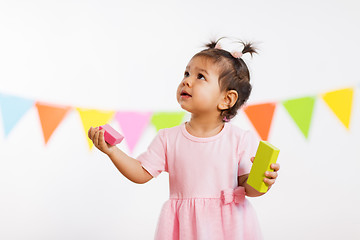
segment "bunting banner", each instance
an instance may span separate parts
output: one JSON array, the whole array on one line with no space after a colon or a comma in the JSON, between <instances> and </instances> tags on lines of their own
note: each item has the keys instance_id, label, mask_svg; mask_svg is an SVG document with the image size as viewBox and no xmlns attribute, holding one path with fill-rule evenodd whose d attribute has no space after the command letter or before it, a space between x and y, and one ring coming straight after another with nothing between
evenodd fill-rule
<instances>
[{"instance_id":1,"label":"bunting banner","mask_svg":"<svg viewBox=\"0 0 360 240\"><path fill-rule=\"evenodd\" d=\"M305 97L287 100L282 102L285 108L296 124L299 128L302 133L305 137L306 138L308 138L309 131L312 118L313 110L316 99L316 97L310 96L309 97Z\"/></svg>"},{"instance_id":2,"label":"bunting banner","mask_svg":"<svg viewBox=\"0 0 360 240\"><path fill-rule=\"evenodd\" d=\"M125 136L125 141L131 154L134 150L142 135L149 125L154 126L157 131L163 128L169 128L181 124L184 120L186 112L139 112L91 109L68 106L55 105L50 103L42 102L16 96L0 93L0 109L5 138L8 136L28 110L35 106L37 110L45 145L47 145L55 131L71 110L76 110L80 117L85 138L88 144L90 150L93 146L92 141L87 137L89 128L106 124L114 120L117 122L121 133ZM346 129L350 131L350 126L353 104L354 92L355 88L343 88L313 96L307 96L296 98L286 99L282 101L276 102L271 101L258 104L249 104L243 107L243 111L262 140L268 140L270 136L271 128L275 111L278 105L281 104L303 136L308 140L314 113L314 108L316 101L319 97L323 100L333 114Z\"/></svg>"},{"instance_id":3,"label":"bunting banner","mask_svg":"<svg viewBox=\"0 0 360 240\"><path fill-rule=\"evenodd\" d=\"M94 146L93 145L92 141L88 138L88 130L92 127L96 127L107 124L113 117L115 113L115 111L106 111L93 109L77 108L76 109L80 116L83 126L84 133L90 149Z\"/></svg>"},{"instance_id":4,"label":"bunting banner","mask_svg":"<svg viewBox=\"0 0 360 240\"><path fill-rule=\"evenodd\" d=\"M27 111L32 107L33 107L34 101L32 100L10 95L0 94L0 104L4 129L5 137L7 137L11 131L20 120Z\"/></svg>"},{"instance_id":5,"label":"bunting banner","mask_svg":"<svg viewBox=\"0 0 360 240\"><path fill-rule=\"evenodd\" d=\"M352 107L353 95L354 89L352 88L344 88L346 89L342 89L334 91L328 92L322 95L322 97L327 104L333 112L347 129L349 130L350 126L350 122Z\"/></svg>"},{"instance_id":6,"label":"bunting banner","mask_svg":"<svg viewBox=\"0 0 360 240\"><path fill-rule=\"evenodd\" d=\"M267 141L273 117L274 112L276 107L276 103L265 103L261 104L258 104L245 106L244 111L247 116L251 122L257 132L261 138L263 140Z\"/></svg>"},{"instance_id":7,"label":"bunting banner","mask_svg":"<svg viewBox=\"0 0 360 240\"><path fill-rule=\"evenodd\" d=\"M185 112L155 112L152 117L151 122L156 128L157 131L164 128L170 128L179 125L182 121L185 115Z\"/></svg>"},{"instance_id":8,"label":"bunting banner","mask_svg":"<svg viewBox=\"0 0 360 240\"><path fill-rule=\"evenodd\" d=\"M38 102L34 105L36 105L38 111L39 117L41 124L42 127L45 144L45 146L48 142L51 136L55 130L62 121L68 112L71 108L72 107L67 106L59 106L53 105L46 103L42 103Z\"/></svg>"},{"instance_id":9,"label":"bunting banner","mask_svg":"<svg viewBox=\"0 0 360 240\"><path fill-rule=\"evenodd\" d=\"M149 124L152 113L150 112L117 112L115 116L115 118L119 124L122 130L123 135L126 140L126 142L130 151L130 153L132 153L136 145L146 128Z\"/></svg>"}]
</instances>

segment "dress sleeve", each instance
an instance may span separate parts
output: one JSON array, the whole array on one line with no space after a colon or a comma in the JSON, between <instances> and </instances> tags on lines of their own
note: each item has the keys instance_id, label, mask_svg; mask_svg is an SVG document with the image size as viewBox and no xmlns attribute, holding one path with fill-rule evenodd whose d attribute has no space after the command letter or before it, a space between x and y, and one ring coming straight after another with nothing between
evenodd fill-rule
<instances>
[{"instance_id":1,"label":"dress sleeve","mask_svg":"<svg viewBox=\"0 0 360 240\"><path fill-rule=\"evenodd\" d=\"M166 148L165 133L163 129L161 129L151 143L148 148L146 152L142 153L136 160L140 161L144 169L146 169L153 177L157 177L161 172L165 170L166 164Z\"/></svg>"},{"instance_id":2,"label":"dress sleeve","mask_svg":"<svg viewBox=\"0 0 360 240\"><path fill-rule=\"evenodd\" d=\"M246 132L240 142L239 148L240 154L240 159L238 167L238 176L239 176L250 173L251 167L252 167L252 163L250 159L255 156L259 143L259 139L254 133L250 131L246 131Z\"/></svg>"}]
</instances>

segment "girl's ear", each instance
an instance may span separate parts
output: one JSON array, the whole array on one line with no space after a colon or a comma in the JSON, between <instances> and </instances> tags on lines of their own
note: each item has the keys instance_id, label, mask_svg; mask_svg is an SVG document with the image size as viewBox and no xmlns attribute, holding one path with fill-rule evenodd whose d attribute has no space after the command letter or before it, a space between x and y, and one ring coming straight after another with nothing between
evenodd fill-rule
<instances>
[{"instance_id":1,"label":"girl's ear","mask_svg":"<svg viewBox=\"0 0 360 240\"><path fill-rule=\"evenodd\" d=\"M218 108L220 110L224 110L229 109L234 106L238 98L238 94L237 91L233 90L230 90L225 93L223 98L221 102L219 103Z\"/></svg>"}]
</instances>

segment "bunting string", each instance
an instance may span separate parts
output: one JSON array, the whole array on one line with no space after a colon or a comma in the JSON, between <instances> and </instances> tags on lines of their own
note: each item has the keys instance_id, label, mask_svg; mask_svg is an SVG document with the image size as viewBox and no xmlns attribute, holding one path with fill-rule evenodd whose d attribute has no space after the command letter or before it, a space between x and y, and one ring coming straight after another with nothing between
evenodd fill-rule
<instances>
[{"instance_id":1,"label":"bunting string","mask_svg":"<svg viewBox=\"0 0 360 240\"><path fill-rule=\"evenodd\" d=\"M117 122L121 129L131 154L149 123L155 127L157 131L163 128L173 127L182 123L185 116L185 112L140 112L118 111L107 111L96 109L90 109L68 106L55 105L50 103L42 102L11 95L0 93L0 106L5 138L9 137L8 136L27 111L33 107L36 107L41 125L45 146L49 141L53 133L65 118L71 110L77 111L80 117L87 141L90 149L93 147L91 140L87 138L87 131L92 126L98 126L106 124L113 120ZM281 104L295 123L302 135L307 139L309 135L315 102L320 98L325 102L329 109L344 127L349 131L353 104L353 99L355 87L339 89L314 96L306 96L275 102L271 101L259 104L249 104L243 107L243 111L262 140L268 140L272 124L273 117L275 109Z\"/></svg>"}]
</instances>

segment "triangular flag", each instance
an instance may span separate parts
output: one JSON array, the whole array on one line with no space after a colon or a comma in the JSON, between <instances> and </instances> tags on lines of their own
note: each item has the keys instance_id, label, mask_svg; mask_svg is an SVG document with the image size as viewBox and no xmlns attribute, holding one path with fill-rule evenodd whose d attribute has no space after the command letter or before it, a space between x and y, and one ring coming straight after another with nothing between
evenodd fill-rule
<instances>
[{"instance_id":1,"label":"triangular flag","mask_svg":"<svg viewBox=\"0 0 360 240\"><path fill-rule=\"evenodd\" d=\"M273 117L273 115L276 105L276 103L265 103L263 104L249 105L244 108L244 111L254 127L261 138L261 139L266 141L268 138L269 133Z\"/></svg>"},{"instance_id":2,"label":"triangular flag","mask_svg":"<svg viewBox=\"0 0 360 240\"><path fill-rule=\"evenodd\" d=\"M347 89L342 89L334 91L328 92L322 95L322 97L327 104L334 113L347 129L349 129L351 114L352 109L353 95L354 89L352 88L345 88Z\"/></svg>"},{"instance_id":3,"label":"triangular flag","mask_svg":"<svg viewBox=\"0 0 360 240\"><path fill-rule=\"evenodd\" d=\"M66 115L66 114L71 108L67 106L63 106L49 105L51 104L37 102L36 105L38 111L41 124L43 132L44 139L46 145L54 131L55 130Z\"/></svg>"},{"instance_id":4,"label":"triangular flag","mask_svg":"<svg viewBox=\"0 0 360 240\"><path fill-rule=\"evenodd\" d=\"M19 97L9 95L1 94L0 95L0 106L1 108L3 121L5 136L7 136L26 112L33 106L34 102L35 101Z\"/></svg>"},{"instance_id":5,"label":"triangular flag","mask_svg":"<svg viewBox=\"0 0 360 240\"><path fill-rule=\"evenodd\" d=\"M101 125L105 125L106 124L113 118L115 111L106 111L90 109L78 108L75 109L78 111L81 118L86 138L88 142L90 150L91 148L92 150L93 145L92 141L88 138L88 130L92 127L97 127Z\"/></svg>"},{"instance_id":6,"label":"triangular flag","mask_svg":"<svg viewBox=\"0 0 360 240\"><path fill-rule=\"evenodd\" d=\"M133 152L134 148L135 147L143 132L146 128L149 123L150 119L152 113L150 112L117 112L115 116L115 118L118 122L121 127L123 133L128 146L131 153Z\"/></svg>"},{"instance_id":7,"label":"triangular flag","mask_svg":"<svg viewBox=\"0 0 360 240\"><path fill-rule=\"evenodd\" d=\"M312 116L314 106L316 98L317 97L312 97L308 96L310 97L306 97L294 99L283 101L283 105L297 125L305 137L306 138L308 138L308 135L310 127Z\"/></svg>"},{"instance_id":8,"label":"triangular flag","mask_svg":"<svg viewBox=\"0 0 360 240\"><path fill-rule=\"evenodd\" d=\"M164 128L170 128L179 125L182 121L185 115L185 112L156 112L158 113L154 113L152 117L151 122L156 128L157 131Z\"/></svg>"}]
</instances>

